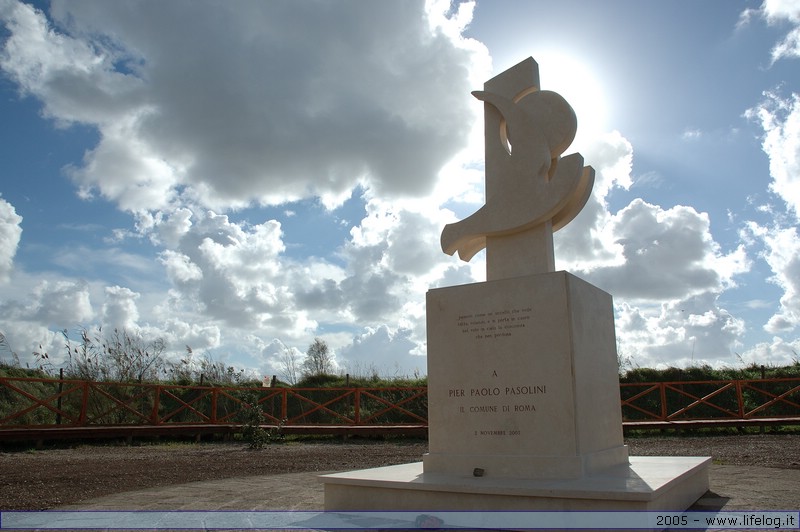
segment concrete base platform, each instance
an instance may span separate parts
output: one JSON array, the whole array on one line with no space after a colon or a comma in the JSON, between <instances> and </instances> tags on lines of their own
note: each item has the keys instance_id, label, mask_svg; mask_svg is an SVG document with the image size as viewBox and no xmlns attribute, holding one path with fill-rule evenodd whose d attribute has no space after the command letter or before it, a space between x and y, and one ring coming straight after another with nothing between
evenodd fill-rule
<instances>
[{"instance_id":1,"label":"concrete base platform","mask_svg":"<svg viewBox=\"0 0 800 532\"><path fill-rule=\"evenodd\" d=\"M422 462L319 476L324 485L325 510L348 510L353 511L376 510L384 511L397 510L422 511L468 510L637 511L685 510L703 495L709 488L709 457L630 457L630 465L615 467L588 477L566 480L536 480L483 477L461 477L423 472Z\"/></svg>"}]
</instances>

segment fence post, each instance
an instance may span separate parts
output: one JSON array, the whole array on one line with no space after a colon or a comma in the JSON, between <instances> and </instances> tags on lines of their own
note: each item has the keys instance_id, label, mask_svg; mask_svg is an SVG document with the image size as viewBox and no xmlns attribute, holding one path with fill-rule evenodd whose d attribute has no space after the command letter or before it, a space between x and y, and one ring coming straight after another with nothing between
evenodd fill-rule
<instances>
[{"instance_id":1,"label":"fence post","mask_svg":"<svg viewBox=\"0 0 800 532\"><path fill-rule=\"evenodd\" d=\"M659 383L661 406L661 421L667 421L667 415L666 392L666 387L664 381Z\"/></svg>"},{"instance_id":2,"label":"fence post","mask_svg":"<svg viewBox=\"0 0 800 532\"><path fill-rule=\"evenodd\" d=\"M735 386L737 397L738 415L740 419L744 419L744 402L742 386L742 381L737 379L733 382L735 382Z\"/></svg>"},{"instance_id":3,"label":"fence post","mask_svg":"<svg viewBox=\"0 0 800 532\"><path fill-rule=\"evenodd\" d=\"M79 425L82 426L86 424L87 414L88 409L89 387L89 381L82 381L82 396L81 409L79 419Z\"/></svg>"},{"instance_id":4,"label":"fence post","mask_svg":"<svg viewBox=\"0 0 800 532\"><path fill-rule=\"evenodd\" d=\"M157 385L153 387L154 392L153 407L151 413L151 424L155 425L159 425L159 414L158 414L160 406L160 396L162 387L161 385Z\"/></svg>"},{"instance_id":5,"label":"fence post","mask_svg":"<svg viewBox=\"0 0 800 532\"><path fill-rule=\"evenodd\" d=\"M218 395L219 391L219 387L214 387L212 390L211 404L210 421L214 425L217 421Z\"/></svg>"},{"instance_id":6,"label":"fence post","mask_svg":"<svg viewBox=\"0 0 800 532\"><path fill-rule=\"evenodd\" d=\"M765 366L761 364L760 368L761 374L761 379L765 381L766 375L765 370ZM764 424L759 425L759 433L761 434L765 434L765 428L766 428Z\"/></svg>"},{"instance_id":7,"label":"fence post","mask_svg":"<svg viewBox=\"0 0 800 532\"><path fill-rule=\"evenodd\" d=\"M58 411L56 415L56 424L60 425L62 421L61 408L62 410L62 397L61 395L63 391L63 368L60 368L59 373L58 397L57 402L57 409Z\"/></svg>"},{"instance_id":8,"label":"fence post","mask_svg":"<svg viewBox=\"0 0 800 532\"><path fill-rule=\"evenodd\" d=\"M285 388L281 388L281 420L289 420L287 403L288 401L288 390Z\"/></svg>"},{"instance_id":9,"label":"fence post","mask_svg":"<svg viewBox=\"0 0 800 532\"><path fill-rule=\"evenodd\" d=\"M361 392L361 388L356 388L355 391L354 419L356 424L361 424L360 413L360 406Z\"/></svg>"}]
</instances>

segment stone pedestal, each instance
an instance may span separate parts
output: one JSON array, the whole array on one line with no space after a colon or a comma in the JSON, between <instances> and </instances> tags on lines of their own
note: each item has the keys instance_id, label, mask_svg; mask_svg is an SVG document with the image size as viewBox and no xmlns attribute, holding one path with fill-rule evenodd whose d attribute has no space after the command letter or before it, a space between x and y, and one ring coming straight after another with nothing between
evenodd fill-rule
<instances>
[{"instance_id":1,"label":"stone pedestal","mask_svg":"<svg viewBox=\"0 0 800 532\"><path fill-rule=\"evenodd\" d=\"M566 272L553 272L430 290L427 299L429 427L429 451L419 463L323 476L326 510L684 510L708 490L708 458L653 457L629 459L623 442L612 296Z\"/></svg>"},{"instance_id":2,"label":"stone pedestal","mask_svg":"<svg viewBox=\"0 0 800 532\"><path fill-rule=\"evenodd\" d=\"M432 290L427 296L429 427L429 454L424 457L425 472L472 476L476 468L489 477L540 479L575 479L609 467L627 463L627 451L623 443L613 312L611 296L567 272L555 272Z\"/></svg>"}]
</instances>

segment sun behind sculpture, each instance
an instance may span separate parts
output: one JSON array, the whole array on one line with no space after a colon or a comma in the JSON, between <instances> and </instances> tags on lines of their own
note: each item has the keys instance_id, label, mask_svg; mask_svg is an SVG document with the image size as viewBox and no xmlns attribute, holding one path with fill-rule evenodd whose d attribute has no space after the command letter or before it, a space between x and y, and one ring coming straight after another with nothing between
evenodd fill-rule
<instances>
[{"instance_id":1,"label":"sun behind sculpture","mask_svg":"<svg viewBox=\"0 0 800 532\"><path fill-rule=\"evenodd\" d=\"M569 223L581 210L590 196L594 179L594 169L583 166L583 157L578 153L561 157L574 139L577 129L575 113L565 99L555 92L540 90L538 67L533 58L529 58L485 83L484 90L472 92L474 96L484 102L485 117L486 183L486 204L464 220L445 226L441 236L442 250L448 254L458 253L462 260L468 261L483 248L487 248L487 280L555 271L552 233Z\"/></svg>"}]
</instances>

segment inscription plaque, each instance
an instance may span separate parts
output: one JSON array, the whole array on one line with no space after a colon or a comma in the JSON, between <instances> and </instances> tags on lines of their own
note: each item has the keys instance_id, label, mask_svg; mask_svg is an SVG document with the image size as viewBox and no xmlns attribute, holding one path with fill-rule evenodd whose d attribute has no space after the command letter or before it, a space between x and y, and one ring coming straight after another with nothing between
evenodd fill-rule
<instances>
[{"instance_id":1,"label":"inscription plaque","mask_svg":"<svg viewBox=\"0 0 800 532\"><path fill-rule=\"evenodd\" d=\"M558 308L540 306L535 309L529 304L532 294L527 291L519 291L512 295L506 293L500 301L494 302L500 281L469 286L476 294L467 301L462 298L447 302L447 289L429 291L428 308L429 320L451 325L441 332L449 351L459 354L438 368L435 360L429 360L429 402L437 407L435 411L429 409L429 426L444 426L444 430L434 430L429 436L429 451L467 452L472 449L478 440L489 438L494 451L518 452L523 451L540 454L557 454L565 448L566 440L547 440L537 437L537 432L545 430L565 414L565 402L569 387L562 376L569 376L569 355L557 346L567 347L568 337L554 322L557 315L566 316L566 307ZM550 341L543 341L540 332L543 328L549 331ZM437 348L435 338L429 338L429 351ZM508 442L497 441L502 437Z\"/></svg>"}]
</instances>

